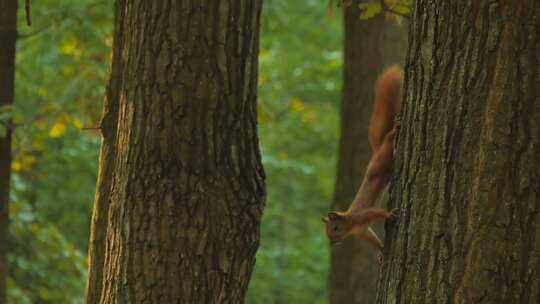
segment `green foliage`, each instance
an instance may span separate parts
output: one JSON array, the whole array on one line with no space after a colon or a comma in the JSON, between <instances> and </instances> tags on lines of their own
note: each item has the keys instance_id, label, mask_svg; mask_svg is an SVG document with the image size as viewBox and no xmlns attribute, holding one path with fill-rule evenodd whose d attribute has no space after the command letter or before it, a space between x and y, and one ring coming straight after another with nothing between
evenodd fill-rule
<instances>
[{"instance_id":1,"label":"green foliage","mask_svg":"<svg viewBox=\"0 0 540 304\"><path fill-rule=\"evenodd\" d=\"M37 219L35 211L29 203L19 201L11 205L11 211L12 223L10 227L10 276L8 286L10 303L38 303L44 301L48 303L82 303L84 292L84 281L86 274L86 259L85 254L75 248L71 242L66 239L64 233L58 229L56 225Z\"/></svg>"},{"instance_id":2,"label":"green foliage","mask_svg":"<svg viewBox=\"0 0 540 304\"><path fill-rule=\"evenodd\" d=\"M264 164L268 179L268 199L262 223L261 244L247 299L247 303L327 303L328 250L327 243L320 217L327 211L333 192L338 119L337 113L341 78L341 15L326 17L324 8L319 1L268 1L263 9L261 37L259 103L260 132Z\"/></svg>"},{"instance_id":3,"label":"green foliage","mask_svg":"<svg viewBox=\"0 0 540 304\"><path fill-rule=\"evenodd\" d=\"M360 15L360 19L369 19L379 14L384 13L387 18L396 18L407 17L411 11L412 0L365 0L357 3L357 7L361 10ZM328 0L326 12L330 17L333 13L335 5L348 8L355 4L356 2L352 0Z\"/></svg>"},{"instance_id":4,"label":"green foliage","mask_svg":"<svg viewBox=\"0 0 540 304\"><path fill-rule=\"evenodd\" d=\"M380 1L376 1L378 2L364 2L359 4L359 8L363 11L362 12L360 16L361 19L368 19L382 12L382 7Z\"/></svg>"},{"instance_id":5,"label":"green foliage","mask_svg":"<svg viewBox=\"0 0 540 304\"><path fill-rule=\"evenodd\" d=\"M370 0L365 2L359 3L358 6L361 10L360 19L368 19L377 15L381 13L385 13L389 17L395 18L397 16L407 16L410 12L410 7L413 0L383 0L385 1L377 0Z\"/></svg>"},{"instance_id":6,"label":"green foliage","mask_svg":"<svg viewBox=\"0 0 540 304\"><path fill-rule=\"evenodd\" d=\"M13 140L14 159L12 165L13 172L10 214L11 218L9 251L10 271L8 294L10 303L78 303L83 299L86 271L86 257L89 223L89 216L96 181L99 138L94 132L84 131L80 127L94 125L99 118L108 71L112 24L112 3L95 0L74 1L62 0L45 0L31 3L33 25L29 28L24 21L24 10L19 10L19 38L17 42L15 103L10 114L16 127Z\"/></svg>"}]
</instances>

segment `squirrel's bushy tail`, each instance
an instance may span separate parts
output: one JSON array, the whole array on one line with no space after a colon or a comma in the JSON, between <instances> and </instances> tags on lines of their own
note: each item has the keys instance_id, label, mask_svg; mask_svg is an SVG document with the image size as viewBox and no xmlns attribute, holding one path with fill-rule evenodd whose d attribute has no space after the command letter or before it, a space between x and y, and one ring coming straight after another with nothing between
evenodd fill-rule
<instances>
[{"instance_id":1,"label":"squirrel's bushy tail","mask_svg":"<svg viewBox=\"0 0 540 304\"><path fill-rule=\"evenodd\" d=\"M375 85L375 99L369 127L369 139L372 150L377 151L381 145L385 136L393 127L395 123L395 117L400 109L400 104L401 90L403 79L403 71L397 65L384 69L383 73L378 78Z\"/></svg>"}]
</instances>

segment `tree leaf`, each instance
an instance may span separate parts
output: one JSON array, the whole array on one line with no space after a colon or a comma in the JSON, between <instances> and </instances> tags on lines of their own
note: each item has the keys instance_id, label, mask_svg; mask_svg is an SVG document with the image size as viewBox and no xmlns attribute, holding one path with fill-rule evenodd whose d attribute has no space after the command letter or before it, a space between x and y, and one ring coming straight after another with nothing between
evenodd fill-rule
<instances>
[{"instance_id":1,"label":"tree leaf","mask_svg":"<svg viewBox=\"0 0 540 304\"><path fill-rule=\"evenodd\" d=\"M62 136L65 132L66 125L63 119L57 119L53 125L49 132L49 136L53 138L57 138Z\"/></svg>"},{"instance_id":2,"label":"tree leaf","mask_svg":"<svg viewBox=\"0 0 540 304\"><path fill-rule=\"evenodd\" d=\"M382 10L381 4L378 2L372 2L368 3L363 3L359 4L359 7L362 11L360 15L360 19L364 19L363 20L371 18L380 13Z\"/></svg>"}]
</instances>

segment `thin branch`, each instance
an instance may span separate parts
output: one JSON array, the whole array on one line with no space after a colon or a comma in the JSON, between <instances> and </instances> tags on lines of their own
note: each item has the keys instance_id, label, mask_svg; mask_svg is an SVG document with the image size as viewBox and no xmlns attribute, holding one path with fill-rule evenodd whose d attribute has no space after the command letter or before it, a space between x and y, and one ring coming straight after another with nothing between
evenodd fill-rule
<instances>
[{"instance_id":1,"label":"thin branch","mask_svg":"<svg viewBox=\"0 0 540 304\"><path fill-rule=\"evenodd\" d=\"M385 0L380 0L380 3L383 10L396 15L409 19L410 17L409 15L398 12L393 9L386 4Z\"/></svg>"},{"instance_id":2,"label":"thin branch","mask_svg":"<svg viewBox=\"0 0 540 304\"><path fill-rule=\"evenodd\" d=\"M53 24L48 24L50 25L45 26L40 29L36 30L36 31L24 34L18 34L18 38L24 39L25 38L30 38L30 37L38 35L45 31L53 26Z\"/></svg>"},{"instance_id":3,"label":"thin branch","mask_svg":"<svg viewBox=\"0 0 540 304\"><path fill-rule=\"evenodd\" d=\"M25 9L27 25L30 26L31 26L32 22L31 19L30 4L30 0L25 0Z\"/></svg>"},{"instance_id":4,"label":"thin branch","mask_svg":"<svg viewBox=\"0 0 540 304\"><path fill-rule=\"evenodd\" d=\"M331 16L333 13L333 4L334 0L329 0L327 5L326 14L327 16Z\"/></svg>"},{"instance_id":5,"label":"thin branch","mask_svg":"<svg viewBox=\"0 0 540 304\"><path fill-rule=\"evenodd\" d=\"M95 126L91 127L83 127L79 129L81 130L101 130L101 126Z\"/></svg>"}]
</instances>

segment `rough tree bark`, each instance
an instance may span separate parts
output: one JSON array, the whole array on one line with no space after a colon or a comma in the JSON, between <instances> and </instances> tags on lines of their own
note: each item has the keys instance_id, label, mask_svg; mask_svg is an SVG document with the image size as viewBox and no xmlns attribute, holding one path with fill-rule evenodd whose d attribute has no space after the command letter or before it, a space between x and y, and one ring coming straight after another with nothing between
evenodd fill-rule
<instances>
[{"instance_id":1,"label":"rough tree bark","mask_svg":"<svg viewBox=\"0 0 540 304\"><path fill-rule=\"evenodd\" d=\"M123 49L124 22L125 15L120 3L118 0L115 4L115 11L113 49L113 53L110 80L107 89L107 97L104 104L103 115L100 125L102 132L102 139L99 160L99 170L91 222L89 246L88 252L89 268L86 290L86 303L97 303L101 294L105 257L105 243L107 232L107 225L109 206L109 198L111 191L111 186L114 179L114 167L116 156L116 138L118 119L118 111L120 98L120 94L123 83L123 68L124 70Z\"/></svg>"},{"instance_id":2,"label":"rough tree bark","mask_svg":"<svg viewBox=\"0 0 540 304\"><path fill-rule=\"evenodd\" d=\"M355 4L344 10L344 81L341 108L341 134L339 148L336 182L332 209L346 210L356 194L372 152L368 140L368 127L374 95L373 88L377 76L386 66L404 63L407 42L406 27L384 18L382 15L366 20L360 20L359 15L360 11ZM335 304L348 303L371 303L375 301L378 267L376 255L370 245L365 242L350 238L339 245L331 248L331 269L329 281L330 289L330 302Z\"/></svg>"},{"instance_id":3,"label":"rough tree bark","mask_svg":"<svg viewBox=\"0 0 540 304\"><path fill-rule=\"evenodd\" d=\"M15 49L17 34L16 22L17 18L17 0L0 0L0 107L12 105L14 96L15 60ZM8 249L7 238L8 240L10 183L12 151L11 150L11 138L12 132L9 121L5 124L7 130L5 135L0 135L0 303L6 303L6 287L8 272L8 258L7 260Z\"/></svg>"},{"instance_id":4,"label":"rough tree bark","mask_svg":"<svg viewBox=\"0 0 540 304\"><path fill-rule=\"evenodd\" d=\"M265 197L264 175L258 146L256 109L259 24L262 0L194 1L141 1L117 0L112 72L101 128L103 135L99 175L93 216L87 303L242 303L252 271L259 242L259 225Z\"/></svg>"},{"instance_id":5,"label":"rough tree bark","mask_svg":"<svg viewBox=\"0 0 540 304\"><path fill-rule=\"evenodd\" d=\"M481 0L477 1L459 0L432 1L420 0L414 4L405 79L405 102L402 108L402 126L397 143L396 178L391 189L391 204L402 209L400 222L388 225L387 253L376 303L540 303L540 139L540 68L540 2L536 0L496 1Z\"/></svg>"}]
</instances>

